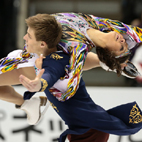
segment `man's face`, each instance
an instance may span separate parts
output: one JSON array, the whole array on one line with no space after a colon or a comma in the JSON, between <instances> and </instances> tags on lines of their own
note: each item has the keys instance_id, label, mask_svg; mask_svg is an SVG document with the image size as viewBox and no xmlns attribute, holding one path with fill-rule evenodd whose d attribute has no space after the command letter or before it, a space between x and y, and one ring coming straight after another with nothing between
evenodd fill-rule
<instances>
[{"instance_id":1,"label":"man's face","mask_svg":"<svg viewBox=\"0 0 142 142\"><path fill-rule=\"evenodd\" d=\"M23 38L25 40L27 47L27 52L32 53L37 53L38 54L40 50L40 46L41 42L36 40L35 33L33 29L29 27L28 26L27 33Z\"/></svg>"}]
</instances>

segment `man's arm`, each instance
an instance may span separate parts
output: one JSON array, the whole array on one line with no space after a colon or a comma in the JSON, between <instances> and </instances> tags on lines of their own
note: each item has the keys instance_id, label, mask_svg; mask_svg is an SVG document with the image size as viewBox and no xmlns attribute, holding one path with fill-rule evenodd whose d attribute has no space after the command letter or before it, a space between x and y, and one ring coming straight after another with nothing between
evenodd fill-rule
<instances>
[{"instance_id":1,"label":"man's arm","mask_svg":"<svg viewBox=\"0 0 142 142\"><path fill-rule=\"evenodd\" d=\"M100 61L97 55L98 54L92 53L94 52L89 52L87 55L85 63L83 69L85 71L93 68L100 67Z\"/></svg>"},{"instance_id":2,"label":"man's arm","mask_svg":"<svg viewBox=\"0 0 142 142\"><path fill-rule=\"evenodd\" d=\"M39 90L45 91L43 90L48 89L52 87L57 81L61 77L65 75L65 66L68 64L69 60L69 56L65 55L67 56L65 56L59 60L53 59L55 58L47 57L46 58L43 64L44 64L43 67L45 69L41 69L41 70L37 76L33 79L29 79L29 78L23 75L20 75L19 79L22 85L27 88L30 92L38 92ZM37 62L39 62L39 64L42 64L42 60L43 58L41 55L39 59ZM37 63L36 64L37 66Z\"/></svg>"}]
</instances>

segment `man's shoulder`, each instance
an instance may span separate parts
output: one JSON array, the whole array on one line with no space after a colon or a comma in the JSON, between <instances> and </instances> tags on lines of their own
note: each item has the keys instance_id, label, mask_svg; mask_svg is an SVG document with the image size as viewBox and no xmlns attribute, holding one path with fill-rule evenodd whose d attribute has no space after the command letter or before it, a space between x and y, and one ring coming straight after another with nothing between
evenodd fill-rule
<instances>
[{"instance_id":1,"label":"man's shoulder","mask_svg":"<svg viewBox=\"0 0 142 142\"><path fill-rule=\"evenodd\" d=\"M62 51L56 51L58 52L54 52L47 56L48 61L49 60L53 60L60 61L65 59L69 59L69 55L65 53Z\"/></svg>"},{"instance_id":2,"label":"man's shoulder","mask_svg":"<svg viewBox=\"0 0 142 142\"><path fill-rule=\"evenodd\" d=\"M69 55L68 55L62 51L60 52L55 52L50 54L49 58L56 60L61 60L65 58L69 58Z\"/></svg>"},{"instance_id":3,"label":"man's shoulder","mask_svg":"<svg viewBox=\"0 0 142 142\"><path fill-rule=\"evenodd\" d=\"M54 52L47 56L46 57L44 60L44 65L46 62L46 66L48 64L49 65L50 64L55 65L56 64L57 65L59 63L64 64L68 64L69 62L69 60L70 56L62 51L57 51L59 52Z\"/></svg>"}]
</instances>

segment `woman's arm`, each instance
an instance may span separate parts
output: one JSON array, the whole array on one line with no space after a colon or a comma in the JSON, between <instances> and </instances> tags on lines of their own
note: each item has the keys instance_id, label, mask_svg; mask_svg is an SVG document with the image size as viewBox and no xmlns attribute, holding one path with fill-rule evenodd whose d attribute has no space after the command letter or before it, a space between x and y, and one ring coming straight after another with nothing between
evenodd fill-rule
<instances>
[{"instance_id":1,"label":"woman's arm","mask_svg":"<svg viewBox=\"0 0 142 142\"><path fill-rule=\"evenodd\" d=\"M100 61L97 55L98 54L92 53L94 52L89 52L87 55L85 63L83 69L85 71L93 68L100 67Z\"/></svg>"}]
</instances>

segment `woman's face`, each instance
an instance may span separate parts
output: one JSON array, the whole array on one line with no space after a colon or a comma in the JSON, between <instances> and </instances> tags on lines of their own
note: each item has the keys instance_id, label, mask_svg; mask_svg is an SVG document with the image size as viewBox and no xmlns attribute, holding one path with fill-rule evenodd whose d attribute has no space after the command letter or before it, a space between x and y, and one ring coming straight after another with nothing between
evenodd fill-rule
<instances>
[{"instance_id":1,"label":"woman's face","mask_svg":"<svg viewBox=\"0 0 142 142\"><path fill-rule=\"evenodd\" d=\"M112 32L107 33L106 39L107 43L106 44L106 48L112 51L117 56L122 55L120 54L124 53L128 51L128 46L125 40L122 35L114 31L110 31Z\"/></svg>"}]
</instances>

